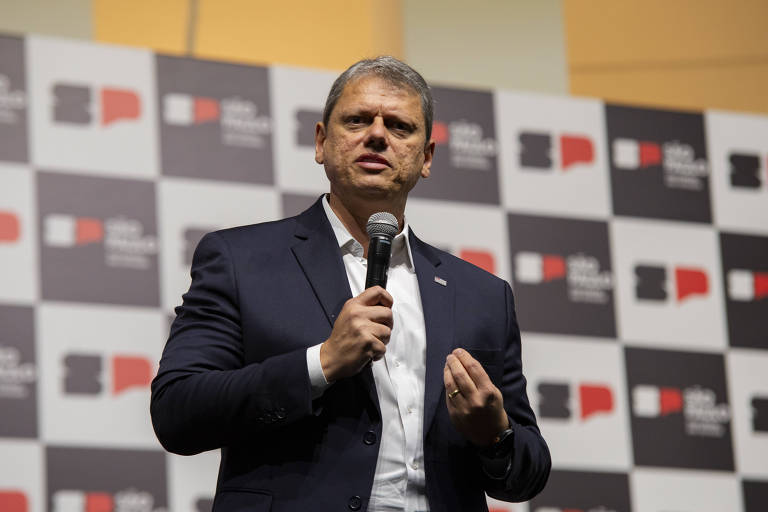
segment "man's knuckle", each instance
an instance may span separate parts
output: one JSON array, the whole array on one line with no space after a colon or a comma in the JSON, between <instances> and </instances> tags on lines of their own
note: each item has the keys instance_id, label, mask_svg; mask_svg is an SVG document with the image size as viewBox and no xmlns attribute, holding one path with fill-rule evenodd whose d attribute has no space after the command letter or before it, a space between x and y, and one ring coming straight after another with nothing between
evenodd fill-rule
<instances>
[{"instance_id":1,"label":"man's knuckle","mask_svg":"<svg viewBox=\"0 0 768 512\"><path fill-rule=\"evenodd\" d=\"M475 360L472 360L465 364L466 367L470 370L474 372L478 372L482 370L482 365Z\"/></svg>"}]
</instances>

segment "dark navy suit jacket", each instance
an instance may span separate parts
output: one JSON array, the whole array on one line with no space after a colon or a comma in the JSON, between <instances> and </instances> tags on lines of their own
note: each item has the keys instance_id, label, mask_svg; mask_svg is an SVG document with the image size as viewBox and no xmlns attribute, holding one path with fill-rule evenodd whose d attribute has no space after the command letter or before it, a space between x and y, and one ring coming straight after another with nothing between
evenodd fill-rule
<instances>
[{"instance_id":1,"label":"dark navy suit jacket","mask_svg":"<svg viewBox=\"0 0 768 512\"><path fill-rule=\"evenodd\" d=\"M319 200L303 214L285 220L223 230L205 235L196 251L192 266L192 283L179 308L152 387L151 414L157 437L168 451L188 455L219 448L223 449L214 511L320 511L365 510L370 496L382 428L376 388L369 367L355 377L338 380L313 403L306 361L306 349L327 339L343 304L351 295L338 244ZM527 399L520 354L520 339L511 289L506 282L411 236L410 240L424 312L427 336L423 443L427 494L433 512L486 510L484 493L508 501L526 501L542 489L549 473L550 457ZM485 475L476 450L452 427L444 400L443 369L447 354L461 346L479 360L504 397L504 405L516 430L511 474L504 480L492 480Z\"/></svg>"}]
</instances>

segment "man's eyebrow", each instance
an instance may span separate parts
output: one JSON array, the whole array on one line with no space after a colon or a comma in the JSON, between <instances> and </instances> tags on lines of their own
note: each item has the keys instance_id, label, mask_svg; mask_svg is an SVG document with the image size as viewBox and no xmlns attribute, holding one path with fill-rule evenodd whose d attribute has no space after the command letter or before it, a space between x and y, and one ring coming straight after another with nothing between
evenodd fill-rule
<instances>
[{"instance_id":1,"label":"man's eyebrow","mask_svg":"<svg viewBox=\"0 0 768 512\"><path fill-rule=\"evenodd\" d=\"M359 107L353 107L339 110L339 115L343 118L354 116L364 115L373 117L378 113L378 109L368 109L361 106ZM386 120L390 120L395 119L416 126L418 125L418 120L417 116L411 116L402 112L390 113L392 112L386 112L381 116Z\"/></svg>"}]
</instances>

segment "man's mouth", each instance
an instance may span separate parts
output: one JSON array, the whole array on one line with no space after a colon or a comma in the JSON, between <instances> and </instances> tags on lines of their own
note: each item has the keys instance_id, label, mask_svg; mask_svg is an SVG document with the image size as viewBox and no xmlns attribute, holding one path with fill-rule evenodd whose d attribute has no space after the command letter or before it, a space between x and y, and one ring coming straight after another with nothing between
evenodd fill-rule
<instances>
[{"instance_id":1,"label":"man's mouth","mask_svg":"<svg viewBox=\"0 0 768 512\"><path fill-rule=\"evenodd\" d=\"M391 167L387 159L377 154L368 153L360 156L355 161L361 167L368 170L382 170L388 167Z\"/></svg>"}]
</instances>

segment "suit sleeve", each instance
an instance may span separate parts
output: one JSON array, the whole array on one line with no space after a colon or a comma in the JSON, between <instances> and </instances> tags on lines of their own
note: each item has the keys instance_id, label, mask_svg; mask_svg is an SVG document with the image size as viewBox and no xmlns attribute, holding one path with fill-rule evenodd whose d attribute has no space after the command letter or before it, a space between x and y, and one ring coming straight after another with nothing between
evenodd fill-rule
<instances>
[{"instance_id":1,"label":"suit sleeve","mask_svg":"<svg viewBox=\"0 0 768 512\"><path fill-rule=\"evenodd\" d=\"M504 398L504 406L511 421L511 427L515 430L514 448L512 452L510 468L503 479L493 479L484 474L485 488L488 495L497 499L516 502L529 500L541 491L546 483L551 469L551 461L549 449L538 428L535 417L528 400L526 390L526 380L522 371L520 333L516 318L513 293L508 283L504 283L507 312L507 335L504 371L501 390Z\"/></svg>"},{"instance_id":2,"label":"suit sleeve","mask_svg":"<svg viewBox=\"0 0 768 512\"><path fill-rule=\"evenodd\" d=\"M187 455L218 448L282 427L312 413L312 401L305 349L280 354L252 364L244 365L244 342L242 334L236 275L228 244L219 233L210 233L202 239L195 252L192 265L192 282L189 290L183 297L183 304L175 309L177 314L161 359L158 373L152 383L150 411L155 432L162 445L170 452Z\"/></svg>"}]
</instances>

